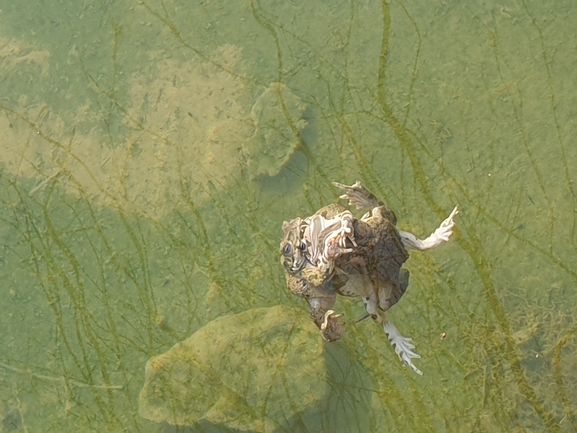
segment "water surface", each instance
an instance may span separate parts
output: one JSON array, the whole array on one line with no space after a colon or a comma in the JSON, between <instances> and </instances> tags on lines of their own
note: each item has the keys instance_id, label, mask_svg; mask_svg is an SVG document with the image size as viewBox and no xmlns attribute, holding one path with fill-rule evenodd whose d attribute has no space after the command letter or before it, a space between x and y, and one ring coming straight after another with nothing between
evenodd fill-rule
<instances>
[{"instance_id":1,"label":"water surface","mask_svg":"<svg viewBox=\"0 0 577 433\"><path fill-rule=\"evenodd\" d=\"M577 431L576 245L577 203L574 184L577 167L574 41L577 12L573 2L484 1L473 5L442 1L392 2L358 1L102 1L94 2L6 2L0 8L0 160L1 188L0 409L6 431L168 431L181 429L148 421L137 413L146 360L164 352L216 318L257 308L284 305L302 309L303 320L308 321L306 303L288 293L278 258L281 221L309 214L338 198L329 183L362 181L395 210L402 229L426 237L457 203L461 209L454 241L433 252L411 255L409 291L389 315L403 334L414 339L423 378L402 367L379 327L369 322L352 323L363 312L359 301L339 300L349 326L331 363L349 366L353 358L365 375L361 381L332 378L334 395L347 395L356 384L368 404L351 406L345 397L326 410L289 419L277 430L388 431ZM263 162L245 146L259 132L255 118L265 111L281 134L260 142L262 154L275 153ZM261 96L281 82L301 109L292 114ZM232 431L225 425L201 423L190 431Z\"/></svg>"}]
</instances>

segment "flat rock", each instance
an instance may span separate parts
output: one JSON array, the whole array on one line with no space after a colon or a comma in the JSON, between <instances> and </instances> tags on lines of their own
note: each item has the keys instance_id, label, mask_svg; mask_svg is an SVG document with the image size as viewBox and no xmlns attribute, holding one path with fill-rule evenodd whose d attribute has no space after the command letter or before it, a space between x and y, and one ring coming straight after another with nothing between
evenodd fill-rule
<instances>
[{"instance_id":1,"label":"flat rock","mask_svg":"<svg viewBox=\"0 0 577 433\"><path fill-rule=\"evenodd\" d=\"M252 137L243 142L242 149L247 161L248 173L251 178L255 178L261 175L275 176L289 160L299 145L299 138L298 133L306 127L307 123L302 117L306 108L306 104L294 94L282 83L273 82L256 101L251 110L251 116L255 129Z\"/></svg>"},{"instance_id":2,"label":"flat rock","mask_svg":"<svg viewBox=\"0 0 577 433\"><path fill-rule=\"evenodd\" d=\"M278 306L270 308L256 308L239 314L222 317L210 322L187 339L177 344L164 354L150 358L146 364L145 381L139 400L139 412L142 417L152 421L184 426L208 423L245 431L265 432L274 430L303 413L328 404L331 387L325 348L317 329L299 309ZM334 363L334 352L328 361Z\"/></svg>"}]
</instances>

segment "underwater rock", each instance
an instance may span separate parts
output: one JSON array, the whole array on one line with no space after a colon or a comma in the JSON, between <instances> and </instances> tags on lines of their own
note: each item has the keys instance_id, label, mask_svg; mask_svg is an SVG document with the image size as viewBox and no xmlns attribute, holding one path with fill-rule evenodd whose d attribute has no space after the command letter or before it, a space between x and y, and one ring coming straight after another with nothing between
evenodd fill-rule
<instances>
[{"instance_id":1,"label":"underwater rock","mask_svg":"<svg viewBox=\"0 0 577 433\"><path fill-rule=\"evenodd\" d=\"M318 404L328 405L331 400L331 381L327 365L340 358L350 373L352 363L331 347L330 357L325 356L325 346L319 338L317 328L303 316L302 311L288 307L278 307L252 309L242 313L219 318L209 323L187 339L177 344L165 353L151 358L146 364L145 381L139 400L139 414L151 421L187 426L206 422L240 430L261 432L272 431L296 417L301 421L302 412L317 412ZM364 400L354 396L350 400ZM339 398L343 398L344 393L339 393ZM354 402L346 405L354 406Z\"/></svg>"},{"instance_id":2,"label":"underwater rock","mask_svg":"<svg viewBox=\"0 0 577 433\"><path fill-rule=\"evenodd\" d=\"M273 82L256 101L251 110L251 117L255 127L254 135L243 143L242 148L247 161L249 176L253 179L261 175L276 176L299 146L298 132L303 130L307 126L307 122L302 117L307 105L282 83Z\"/></svg>"}]
</instances>

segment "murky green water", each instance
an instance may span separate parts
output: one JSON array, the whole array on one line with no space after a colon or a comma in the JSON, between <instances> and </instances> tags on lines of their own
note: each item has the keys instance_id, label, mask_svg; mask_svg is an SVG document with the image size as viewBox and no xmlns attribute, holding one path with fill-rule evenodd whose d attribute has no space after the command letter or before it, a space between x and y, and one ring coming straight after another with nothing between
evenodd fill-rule
<instances>
[{"instance_id":1,"label":"murky green water","mask_svg":"<svg viewBox=\"0 0 577 433\"><path fill-rule=\"evenodd\" d=\"M577 327L576 288L577 199L574 184L577 170L574 30L577 26L575 2L463 2L211 1L104 0L88 2L0 2L0 142L1 182L0 415L3 431L403 431L577 431ZM407 265L411 272L409 292L389 314L404 335L413 337L423 378L402 367L381 329L368 321L353 323L363 312L359 301L342 299L337 304L349 322L343 339L329 347L306 333L310 326L305 302L289 295L278 259L282 220L307 215L338 198L329 181L352 182L358 179L387 201L398 215L401 228L426 237L458 202L461 209L454 241L429 253L413 253ZM192 401L222 397L210 414L188 429L145 419L138 409L146 362L198 331L215 356L207 377L185 385ZM277 331L273 338L254 316L223 326L222 333L207 334L205 325L217 318L278 305L298 308L303 314L286 313L292 332ZM234 358L239 370L227 370L229 353L216 350L227 338L236 345L245 341L256 360ZM193 413L189 402L169 401L165 414ZM240 340L230 337L236 326L255 327ZM290 109L265 94L279 88ZM303 356L278 356L289 349Z\"/></svg>"}]
</instances>

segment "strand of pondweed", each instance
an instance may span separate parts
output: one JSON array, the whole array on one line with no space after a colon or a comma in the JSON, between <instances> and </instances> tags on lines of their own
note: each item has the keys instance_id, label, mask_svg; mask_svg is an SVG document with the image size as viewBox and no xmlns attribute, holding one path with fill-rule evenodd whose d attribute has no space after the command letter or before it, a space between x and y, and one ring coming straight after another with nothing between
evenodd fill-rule
<instances>
[{"instance_id":1,"label":"strand of pondweed","mask_svg":"<svg viewBox=\"0 0 577 433\"><path fill-rule=\"evenodd\" d=\"M119 206L117 210L120 218L130 239L137 251L142 270L143 278L142 283L132 268L132 267L122 262L114 248L104 234L104 230L99 223L90 203L90 201L81 185L72 172L71 172L62 165L62 169L67 176L68 181L75 186L76 190L86 199L85 201L89 207L93 222L97 225L100 236L108 252L110 259L114 262L118 269L122 270L130 279L134 284L139 294L139 297L146 312L146 319L144 325L148 332L147 333L149 340L145 347L150 349L145 352L150 355L154 345L152 340L153 336L152 319L156 310L154 296L150 281L149 272L145 255L138 239L131 227L124 212L122 207ZM137 311L137 317L142 316L140 311ZM103 188L98 185L101 190Z\"/></svg>"},{"instance_id":2,"label":"strand of pondweed","mask_svg":"<svg viewBox=\"0 0 577 433\"><path fill-rule=\"evenodd\" d=\"M35 272L46 293L47 300L54 313L57 326L61 337L79 371L89 385L95 385L93 374L93 369L84 335L86 335L89 345L94 348L94 352L99 359L100 371L105 383L110 383L109 375L100 350L100 344L93 332L91 325L92 317L87 308L84 296L84 287L78 263L61 239L51 220L48 207L54 189L52 185L47 195L46 202L38 204L45 224L42 229L37 225L41 222L33 212L29 212L27 220L31 230L27 236L34 259ZM59 292L63 286L73 306L73 319L75 340L80 350L80 357L76 356L64 322L64 310L61 304L63 300ZM109 422L106 407L110 408L110 400L108 405L97 391L93 395L103 417ZM68 277L65 263L61 264L53 252L55 245L68 259L66 264L73 268L73 277ZM22 201L22 206L27 207L27 202L18 187L13 183L13 187ZM40 269L40 263L45 263L46 270Z\"/></svg>"},{"instance_id":3,"label":"strand of pondweed","mask_svg":"<svg viewBox=\"0 0 577 433\"><path fill-rule=\"evenodd\" d=\"M378 187L379 196L383 197L384 201L391 204L390 195L397 195L391 190L386 191L381 187L382 183L373 167L373 166L364 154L362 148L345 117L341 112L336 116L339 122L345 135L351 143L351 149L359 167L364 167L362 178L369 178L370 180L369 185L374 185Z\"/></svg>"},{"instance_id":4,"label":"strand of pondweed","mask_svg":"<svg viewBox=\"0 0 577 433\"><path fill-rule=\"evenodd\" d=\"M66 376L53 376L42 374L36 373L27 369L18 368L8 364L4 362L0 362L0 367L20 374L26 375L43 380L54 382L63 382L65 387L69 384L79 388L88 388L108 390L121 390L125 387L121 385L97 384L93 385L70 378Z\"/></svg>"},{"instance_id":5,"label":"strand of pondweed","mask_svg":"<svg viewBox=\"0 0 577 433\"><path fill-rule=\"evenodd\" d=\"M529 141L522 118L522 96L518 84L515 87L519 95L520 101L519 109L514 102L511 93L510 88L506 86L505 91L509 97L515 120L519 130L522 142L533 169L537 178L538 183L543 193L543 197L549 205L549 217L551 222L549 226L550 232L550 237L549 252L552 253L553 243L553 235L555 219L554 207L546 191L544 179L540 169L529 145ZM491 46L493 49L497 71L502 81L506 81L505 80L502 70L496 34L496 30L488 29L489 35L491 39ZM566 166L565 158L563 158L563 164ZM569 178L566 179L571 183Z\"/></svg>"},{"instance_id":6,"label":"strand of pondweed","mask_svg":"<svg viewBox=\"0 0 577 433\"><path fill-rule=\"evenodd\" d=\"M49 250L45 250L46 255L50 256L50 260L53 264L52 269L56 270L64 287L73 301L77 338L79 342L83 341L82 330L98 359L98 365L105 383L110 383L108 367L101 345L101 339L93 329L92 324L95 320L87 305L85 294L86 288L84 281L82 266L53 223L50 209L51 199L55 186L54 183L43 207L44 217L49 236L64 254L73 270L73 278L69 277L63 266L59 266ZM101 411L105 419L109 421L108 414L114 413L114 394L108 389L108 410ZM87 368L91 365L85 345L81 343L81 350ZM98 393L94 393L96 400L104 402L100 397ZM92 370L90 370L89 383L93 384Z\"/></svg>"},{"instance_id":7,"label":"strand of pondweed","mask_svg":"<svg viewBox=\"0 0 577 433\"><path fill-rule=\"evenodd\" d=\"M315 170L319 175L328 185L329 181L325 172L317 161L296 125L289 112L281 92L279 92L279 98L284 115L291 130L298 139L299 145L298 149L306 156L308 161L312 164ZM279 37L275 28L267 18L263 15L261 10L255 7L256 0L250 0L251 9L254 17L261 27L262 27L270 33L275 43L277 53L278 71L278 82L282 84L284 69L282 49L280 43Z\"/></svg>"},{"instance_id":8,"label":"strand of pondweed","mask_svg":"<svg viewBox=\"0 0 577 433\"><path fill-rule=\"evenodd\" d=\"M403 2L396 3L402 8L405 14L410 21L413 26L415 32L417 36L417 47L413 66L411 74L411 81L409 87L409 91L407 97L406 110L405 108L404 118L402 122L402 126L406 126L410 114L410 110L412 106L412 97L415 83L417 78L418 72L418 65L422 44L422 39L419 28L415 20L409 12Z\"/></svg>"},{"instance_id":9,"label":"strand of pondweed","mask_svg":"<svg viewBox=\"0 0 577 433\"><path fill-rule=\"evenodd\" d=\"M522 0L523 5L526 12L530 19L532 24L538 32L543 60L543 64L547 73L547 83L550 93L548 97L551 111L554 121L557 138L561 155L560 161L563 167L567 185L569 189L572 198L573 212L577 214L577 198L570 174L571 172L569 166L564 143L561 134L561 130L557 114L557 104L550 67L551 59L547 59L547 50L545 43L542 29L537 23L536 19L530 14L525 0ZM577 218L573 219L572 235L569 239L575 248L575 242L577 238L575 235L577 230Z\"/></svg>"},{"instance_id":10,"label":"strand of pondweed","mask_svg":"<svg viewBox=\"0 0 577 433\"><path fill-rule=\"evenodd\" d=\"M411 431L434 431L432 425L422 422L425 420L430 420L434 418L424 405L421 393L423 391L414 386L410 386L413 390L411 400L401 389L388 372L387 357L373 348L374 342L364 344L372 349L366 353L364 365L370 366L370 361L374 362L373 359L377 359L377 367L373 370L381 373L377 376L380 386L374 391L386 410L390 411L392 416L388 419L391 424L391 429L397 429ZM410 371L405 371L409 376L414 373ZM392 362L398 362L396 358ZM381 426L376 430L382 430Z\"/></svg>"},{"instance_id":11,"label":"strand of pondweed","mask_svg":"<svg viewBox=\"0 0 577 433\"><path fill-rule=\"evenodd\" d=\"M200 50L194 47L189 43L185 39L176 25L170 18L164 2L162 2L162 8L164 12L164 15L152 9L152 8L145 0L139 0L139 3L145 7L149 12L152 15L165 24L172 34L182 45L197 55L206 62L210 63L223 71L240 80L246 84L248 80L244 76L237 74L233 71L209 57Z\"/></svg>"},{"instance_id":12,"label":"strand of pondweed","mask_svg":"<svg viewBox=\"0 0 577 433\"><path fill-rule=\"evenodd\" d=\"M559 431L558 426L553 415L537 396L534 389L530 386L521 366L516 347L511 335L510 327L506 313L491 279L491 270L490 263L483 249L480 238L474 227L470 226L460 232L468 232L470 242L466 241L460 236L457 241L472 260L478 275L484 287L487 300L492 309L495 316L505 335L506 347L505 353L515 377L519 388L526 399L550 431ZM377 95L379 104L388 124L393 131L402 147L407 151L416 180L427 203L435 214L442 215L443 211L440 206L434 199L429 187L426 175L407 130L399 121L393 113L387 102L387 83L386 76L391 30L391 21L390 6L388 0L382 0L383 22L383 31L380 58Z\"/></svg>"},{"instance_id":13,"label":"strand of pondweed","mask_svg":"<svg viewBox=\"0 0 577 433\"><path fill-rule=\"evenodd\" d=\"M567 388L563 382L563 371L562 373L563 363L561 358L563 349L572 339L574 340L577 334L577 326L575 326L567 331L557 342L553 351L553 375L557 388L558 393L565 412L565 420L572 425L573 430L577 431L577 421L573 409L575 401L567 392Z\"/></svg>"},{"instance_id":14,"label":"strand of pondweed","mask_svg":"<svg viewBox=\"0 0 577 433\"><path fill-rule=\"evenodd\" d=\"M577 280L577 274L573 270L557 257L550 252L541 247L536 241L524 237L517 233L517 228L512 229L504 224L502 220L489 213L484 206L479 205L478 200L474 200L472 194L461 184L455 178L447 169L444 165L437 160L430 152L429 154L437 164L443 175L448 177L452 180L454 185L467 200L481 215L503 231L507 238L513 238L531 247L549 259L554 265L559 267L569 274L573 279ZM513 211L515 215L520 215L520 204L522 192L521 186L519 192L519 196L516 209ZM416 139L424 148L423 143Z\"/></svg>"},{"instance_id":15,"label":"strand of pondweed","mask_svg":"<svg viewBox=\"0 0 577 433\"><path fill-rule=\"evenodd\" d=\"M27 124L31 129L31 133L35 133L43 139L49 144L53 145L56 149L61 150L65 153L66 158L70 157L80 164L83 170L83 173L87 174L97 187L100 193L108 199L117 204L119 203L118 199L113 195L106 188L102 187L89 166L76 154L70 149L71 141L69 143L68 147L64 145L52 137L42 129L40 127L37 123L32 121L25 116L19 113L15 110L7 106L0 103L0 109L12 114ZM74 136L74 129L71 135L71 140ZM62 166L60 167L63 169L66 167Z\"/></svg>"}]
</instances>

